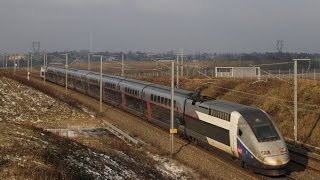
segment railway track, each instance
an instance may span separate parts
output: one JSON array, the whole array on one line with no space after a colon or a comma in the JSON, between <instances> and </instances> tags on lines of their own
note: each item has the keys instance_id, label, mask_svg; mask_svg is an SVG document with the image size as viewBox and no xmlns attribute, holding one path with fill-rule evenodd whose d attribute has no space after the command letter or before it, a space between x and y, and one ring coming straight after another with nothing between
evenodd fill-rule
<instances>
[{"instance_id":1,"label":"railway track","mask_svg":"<svg viewBox=\"0 0 320 180\"><path fill-rule=\"evenodd\" d=\"M246 176L247 178L252 179L270 179L267 177L256 174L253 173L248 170L242 168L234 161L230 158L229 159L216 153L213 153L202 148L200 148L196 145L194 144L190 144L187 140L179 138L175 138L177 142L179 142L183 144L187 144L190 148L196 149L201 151L209 156L213 157L213 158L221 163L225 164L232 168L233 170L242 174ZM290 154L290 155L295 158L292 158L292 163L294 163L298 165L319 173L320 173L320 158L315 155L311 155L305 152L301 151L289 146ZM140 119L140 123L142 123L146 126L147 126L151 129L164 133L165 131L157 126L146 121ZM280 178L283 179L298 179L293 176L290 175L283 177ZM41 80L39 75L33 74L30 76L39 80ZM120 109L116 109L121 112L128 113L127 112ZM21 76L25 77L25 75L17 74L17 75ZM131 113L130 116L132 116Z\"/></svg>"}]
</instances>

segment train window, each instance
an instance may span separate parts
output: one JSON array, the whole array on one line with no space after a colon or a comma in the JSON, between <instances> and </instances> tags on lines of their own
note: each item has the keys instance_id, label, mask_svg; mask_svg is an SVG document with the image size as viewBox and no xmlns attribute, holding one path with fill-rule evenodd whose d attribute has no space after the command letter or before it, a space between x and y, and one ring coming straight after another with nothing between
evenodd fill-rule
<instances>
[{"instance_id":1,"label":"train window","mask_svg":"<svg viewBox=\"0 0 320 180\"><path fill-rule=\"evenodd\" d=\"M161 97L161 104L164 104L164 97Z\"/></svg>"},{"instance_id":2,"label":"train window","mask_svg":"<svg viewBox=\"0 0 320 180\"><path fill-rule=\"evenodd\" d=\"M238 135L241 136L242 136L242 130L240 128L238 131Z\"/></svg>"},{"instance_id":3,"label":"train window","mask_svg":"<svg viewBox=\"0 0 320 180\"><path fill-rule=\"evenodd\" d=\"M231 115L229 113L227 116L227 120L230 121L231 117Z\"/></svg>"},{"instance_id":4,"label":"train window","mask_svg":"<svg viewBox=\"0 0 320 180\"><path fill-rule=\"evenodd\" d=\"M239 112L241 113L241 114L245 120L246 120L253 131L256 137L259 142L272 141L280 139L279 135L276 130L272 123L271 119L262 111L258 109L247 109Z\"/></svg>"},{"instance_id":5,"label":"train window","mask_svg":"<svg viewBox=\"0 0 320 180\"><path fill-rule=\"evenodd\" d=\"M153 101L153 94L151 94L151 101Z\"/></svg>"},{"instance_id":6,"label":"train window","mask_svg":"<svg viewBox=\"0 0 320 180\"><path fill-rule=\"evenodd\" d=\"M168 103L170 107L171 105L171 99L167 99L170 101Z\"/></svg>"},{"instance_id":7,"label":"train window","mask_svg":"<svg viewBox=\"0 0 320 180\"><path fill-rule=\"evenodd\" d=\"M176 101L174 99L174 107L176 107Z\"/></svg>"},{"instance_id":8,"label":"train window","mask_svg":"<svg viewBox=\"0 0 320 180\"><path fill-rule=\"evenodd\" d=\"M279 138L278 134L273 126L269 124L265 124L261 125L255 126L256 135L258 140L260 141L277 140Z\"/></svg>"},{"instance_id":9,"label":"train window","mask_svg":"<svg viewBox=\"0 0 320 180\"><path fill-rule=\"evenodd\" d=\"M160 103L160 96L157 97L157 102Z\"/></svg>"}]
</instances>

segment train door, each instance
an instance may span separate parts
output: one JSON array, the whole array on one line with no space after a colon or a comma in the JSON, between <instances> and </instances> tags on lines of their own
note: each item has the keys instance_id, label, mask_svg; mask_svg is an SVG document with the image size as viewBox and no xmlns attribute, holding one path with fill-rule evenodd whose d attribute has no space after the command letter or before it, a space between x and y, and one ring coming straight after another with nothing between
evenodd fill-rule
<instances>
[{"instance_id":1,"label":"train door","mask_svg":"<svg viewBox=\"0 0 320 180\"><path fill-rule=\"evenodd\" d=\"M231 113L230 124L230 143L231 151L234 157L238 157L237 142L238 128L238 124L239 118L242 116L237 112L233 112Z\"/></svg>"}]
</instances>

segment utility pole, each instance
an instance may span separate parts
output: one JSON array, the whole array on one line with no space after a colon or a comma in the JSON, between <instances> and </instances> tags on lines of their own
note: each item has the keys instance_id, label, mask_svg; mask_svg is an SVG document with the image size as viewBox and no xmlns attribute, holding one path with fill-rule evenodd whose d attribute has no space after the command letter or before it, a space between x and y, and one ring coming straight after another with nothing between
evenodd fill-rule
<instances>
[{"instance_id":1,"label":"utility pole","mask_svg":"<svg viewBox=\"0 0 320 180\"><path fill-rule=\"evenodd\" d=\"M180 61L181 70L181 76L183 76L184 68L184 52L182 47L181 58L181 63Z\"/></svg>"},{"instance_id":2,"label":"utility pole","mask_svg":"<svg viewBox=\"0 0 320 180\"><path fill-rule=\"evenodd\" d=\"M8 68L7 69L8 63L7 64L8 59L7 56L5 56L6 66L6 72Z\"/></svg>"},{"instance_id":3,"label":"utility pole","mask_svg":"<svg viewBox=\"0 0 320 180\"><path fill-rule=\"evenodd\" d=\"M88 69L90 72L91 66L90 68L91 64L91 52L89 52L88 55Z\"/></svg>"},{"instance_id":4,"label":"utility pole","mask_svg":"<svg viewBox=\"0 0 320 180\"><path fill-rule=\"evenodd\" d=\"M2 55L2 71L4 68L4 55Z\"/></svg>"},{"instance_id":5,"label":"utility pole","mask_svg":"<svg viewBox=\"0 0 320 180\"><path fill-rule=\"evenodd\" d=\"M124 56L122 52L122 67L121 76L124 77Z\"/></svg>"},{"instance_id":6,"label":"utility pole","mask_svg":"<svg viewBox=\"0 0 320 180\"><path fill-rule=\"evenodd\" d=\"M29 66L30 56L27 56L27 80L29 81L30 72L29 71Z\"/></svg>"},{"instance_id":7,"label":"utility pole","mask_svg":"<svg viewBox=\"0 0 320 180\"><path fill-rule=\"evenodd\" d=\"M33 58L33 56L34 55L30 54L31 65L30 72L32 73L33 66L32 62Z\"/></svg>"},{"instance_id":8,"label":"utility pole","mask_svg":"<svg viewBox=\"0 0 320 180\"><path fill-rule=\"evenodd\" d=\"M42 63L44 63L43 68L44 66L44 84L46 80L46 54L44 51L44 60L43 58L44 62Z\"/></svg>"},{"instance_id":9,"label":"utility pole","mask_svg":"<svg viewBox=\"0 0 320 180\"><path fill-rule=\"evenodd\" d=\"M20 59L18 54L17 56L18 64L17 62L18 65L17 67L19 72L20 68Z\"/></svg>"},{"instance_id":10,"label":"utility pole","mask_svg":"<svg viewBox=\"0 0 320 180\"><path fill-rule=\"evenodd\" d=\"M102 113L102 61L103 57L101 54L100 59L100 113Z\"/></svg>"},{"instance_id":11,"label":"utility pole","mask_svg":"<svg viewBox=\"0 0 320 180\"><path fill-rule=\"evenodd\" d=\"M294 142L297 143L298 137L297 139L298 133L297 125L298 109L298 99L297 95L298 89L297 70L297 62L300 61L310 61L310 59L293 59L294 63Z\"/></svg>"},{"instance_id":12,"label":"utility pole","mask_svg":"<svg viewBox=\"0 0 320 180\"><path fill-rule=\"evenodd\" d=\"M68 53L64 54L61 54L66 56L65 59L65 93L67 93L68 89Z\"/></svg>"},{"instance_id":13,"label":"utility pole","mask_svg":"<svg viewBox=\"0 0 320 180\"><path fill-rule=\"evenodd\" d=\"M176 76L176 82L177 80L176 84L176 88L179 88L179 56L177 53L176 62L177 60L176 64L177 62L176 69L177 69Z\"/></svg>"},{"instance_id":14,"label":"utility pole","mask_svg":"<svg viewBox=\"0 0 320 180\"><path fill-rule=\"evenodd\" d=\"M16 73L16 65L17 67L15 55L13 55L14 61L14 76Z\"/></svg>"},{"instance_id":15,"label":"utility pole","mask_svg":"<svg viewBox=\"0 0 320 180\"><path fill-rule=\"evenodd\" d=\"M100 105L99 110L101 114L102 112L102 102L103 90L102 85L103 87L102 79L103 65L102 67L103 63L103 55L93 55L97 57L101 56L100 57Z\"/></svg>"},{"instance_id":16,"label":"utility pole","mask_svg":"<svg viewBox=\"0 0 320 180\"><path fill-rule=\"evenodd\" d=\"M171 158L173 155L174 138L174 134L177 133L177 129L174 128L174 61L172 61L171 64L171 105L170 122L170 139L171 143L170 150Z\"/></svg>"}]
</instances>

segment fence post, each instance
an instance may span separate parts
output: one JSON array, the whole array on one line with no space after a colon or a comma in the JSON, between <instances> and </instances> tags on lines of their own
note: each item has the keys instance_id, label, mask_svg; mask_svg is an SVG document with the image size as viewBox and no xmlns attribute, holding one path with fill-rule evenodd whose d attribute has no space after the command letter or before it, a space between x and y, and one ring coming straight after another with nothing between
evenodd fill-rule
<instances>
[{"instance_id":1,"label":"fence post","mask_svg":"<svg viewBox=\"0 0 320 180\"><path fill-rule=\"evenodd\" d=\"M291 78L291 69L289 67L289 78Z\"/></svg>"}]
</instances>

